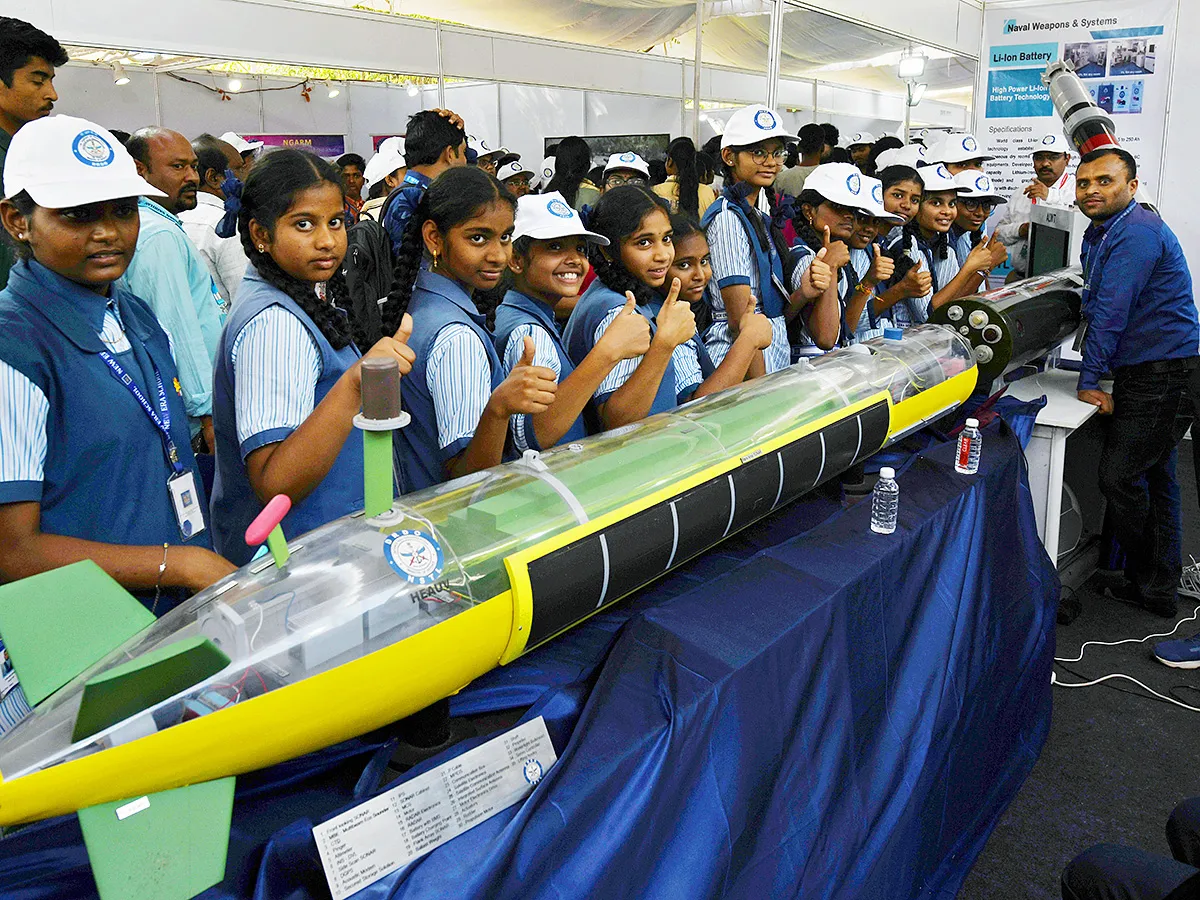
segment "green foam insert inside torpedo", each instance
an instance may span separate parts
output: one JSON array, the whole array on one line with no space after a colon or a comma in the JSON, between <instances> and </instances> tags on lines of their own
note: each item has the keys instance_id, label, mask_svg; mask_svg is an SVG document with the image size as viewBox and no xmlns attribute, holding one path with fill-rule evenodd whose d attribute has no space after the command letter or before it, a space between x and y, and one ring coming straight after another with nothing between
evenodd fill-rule
<instances>
[{"instance_id":1,"label":"green foam insert inside torpedo","mask_svg":"<svg viewBox=\"0 0 1200 900\"><path fill-rule=\"evenodd\" d=\"M127 800L117 801L80 810L78 816L101 900L188 900L224 879L235 782L235 778L229 777Z\"/></svg>"},{"instance_id":2,"label":"green foam insert inside torpedo","mask_svg":"<svg viewBox=\"0 0 1200 900\"><path fill-rule=\"evenodd\" d=\"M76 676L155 621L155 616L93 561L86 560L0 586L0 632L29 704L37 705Z\"/></svg>"},{"instance_id":3,"label":"green foam insert inside torpedo","mask_svg":"<svg viewBox=\"0 0 1200 900\"><path fill-rule=\"evenodd\" d=\"M229 662L229 658L206 637L198 636L170 643L97 675L86 683L72 738L79 741L156 704L221 671Z\"/></svg>"}]
</instances>

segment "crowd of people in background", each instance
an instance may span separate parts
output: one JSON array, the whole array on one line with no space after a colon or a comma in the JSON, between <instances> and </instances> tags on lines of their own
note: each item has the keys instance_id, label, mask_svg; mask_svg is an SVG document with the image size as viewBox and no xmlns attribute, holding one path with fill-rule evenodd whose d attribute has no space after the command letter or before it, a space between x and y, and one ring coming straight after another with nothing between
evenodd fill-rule
<instances>
[{"instance_id":1,"label":"crowd of people in background","mask_svg":"<svg viewBox=\"0 0 1200 900\"><path fill-rule=\"evenodd\" d=\"M378 355L398 362L410 423L394 441L398 493L419 490L532 451L623 425L899 326L922 324L937 306L977 290L1006 257L1004 245L984 232L998 197L981 167L989 158L968 134L910 142L813 123L791 134L777 113L761 104L741 108L703 148L681 135L650 161L631 148L598 159L583 136L561 139L534 167L446 109L417 112L368 159L351 152L331 161L298 149L272 150L233 132L187 136L157 125L119 134L103 128L104 109L87 119L53 115L55 68L68 60L57 40L26 23L6 18L0 48L0 150L4 150L4 245L17 261L1 271L0 311L15 336L0 351L0 528L15 538L0 548L0 578L13 580L81 557L92 557L159 611L251 558L244 527L274 494L294 501L284 527L297 534L362 508L362 461L350 424L360 405L360 359ZM134 497L138 514L96 517L87 510L125 508ZM124 483L138 463L137 491Z\"/></svg>"}]
</instances>

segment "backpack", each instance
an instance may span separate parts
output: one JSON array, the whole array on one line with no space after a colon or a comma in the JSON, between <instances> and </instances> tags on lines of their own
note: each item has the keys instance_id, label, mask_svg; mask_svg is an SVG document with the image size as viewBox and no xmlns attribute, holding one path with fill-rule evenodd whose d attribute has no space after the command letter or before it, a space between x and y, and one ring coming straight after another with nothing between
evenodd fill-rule
<instances>
[{"instance_id":1,"label":"backpack","mask_svg":"<svg viewBox=\"0 0 1200 900\"><path fill-rule=\"evenodd\" d=\"M364 354L383 334L380 301L387 296L391 286L394 266L390 238L381 224L373 219L363 217L347 230L347 250L342 267L342 273L346 280L350 307L347 311L354 323L362 325L369 344L358 348Z\"/></svg>"}]
</instances>

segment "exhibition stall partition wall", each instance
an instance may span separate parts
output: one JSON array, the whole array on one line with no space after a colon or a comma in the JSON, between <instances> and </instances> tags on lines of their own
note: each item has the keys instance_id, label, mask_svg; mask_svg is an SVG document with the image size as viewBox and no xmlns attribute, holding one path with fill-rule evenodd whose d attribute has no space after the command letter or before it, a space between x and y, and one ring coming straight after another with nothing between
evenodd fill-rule
<instances>
[{"instance_id":1,"label":"exhibition stall partition wall","mask_svg":"<svg viewBox=\"0 0 1200 900\"><path fill-rule=\"evenodd\" d=\"M306 103L296 91L253 92L255 88L282 87L297 81L241 76L244 90L225 101L219 93L180 80L177 75L215 88L222 84L220 76L194 69L155 72L127 67L131 83L116 87L108 67L71 64L60 73L60 112L99 118L107 126L129 130L155 122L193 136L201 131L279 134L342 134L347 149L369 155L372 135L396 133L412 112L444 103L464 115L472 129L518 151L529 161L541 161L545 138L567 134L691 133L694 77L691 60L498 34L291 2L199 0L184 10L167 9L152 23L133 13L138 0L115 0L117 6L129 6L129 17L111 9L103 18L81 10L80 0L18 1L16 10L69 45L196 55L197 62L238 59L431 76L452 79L441 85L424 85L413 97L403 84L351 82L334 99L315 89ZM785 76L778 80L776 105L793 131L809 120L832 121L844 130L896 131L904 119L904 98L884 91ZM717 132L734 107L767 97L767 63L764 52L756 68L701 65L701 142ZM914 109L913 122L946 127L965 127L968 114L963 106L929 100ZM784 48L796 45L814 20L784 15ZM879 33L880 51L896 45L897 36ZM206 14L224 27L208 33ZM719 58L731 56L737 48L724 45ZM314 43L313 35L325 34L328 40ZM397 49L382 54L381 42Z\"/></svg>"}]
</instances>

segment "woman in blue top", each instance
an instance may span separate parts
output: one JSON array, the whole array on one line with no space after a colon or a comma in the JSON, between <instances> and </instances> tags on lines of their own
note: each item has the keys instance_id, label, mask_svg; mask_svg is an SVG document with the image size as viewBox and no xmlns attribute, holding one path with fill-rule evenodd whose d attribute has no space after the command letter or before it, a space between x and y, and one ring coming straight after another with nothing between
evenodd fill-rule
<instances>
[{"instance_id":1,"label":"woman in blue top","mask_svg":"<svg viewBox=\"0 0 1200 900\"><path fill-rule=\"evenodd\" d=\"M352 438L353 418L361 406L359 353L345 311L345 280L339 271L346 249L343 188L339 170L326 160L301 150L283 149L257 161L244 186L238 220L239 233L249 264L238 294L239 299L221 335L214 381L214 422L217 470L212 503L216 546L225 556L244 565L255 551L244 542L245 529L275 494L290 496L294 506L282 523L286 533L301 534L362 508L364 489L362 443ZM406 321L390 336L377 341L366 355L396 359L402 374L410 371L414 355L405 342L412 323Z\"/></svg>"},{"instance_id":2,"label":"woman in blue top","mask_svg":"<svg viewBox=\"0 0 1200 900\"><path fill-rule=\"evenodd\" d=\"M0 217L20 256L0 301L0 580L10 581L90 558L158 614L233 571L233 566L212 552L202 488L195 473L187 419L168 339L147 305L112 285L129 266L139 235L138 195L159 196L159 192L137 175L133 160L118 141L102 127L78 118L55 116L29 122L13 139L6 160Z\"/></svg>"},{"instance_id":3,"label":"woman in blue top","mask_svg":"<svg viewBox=\"0 0 1200 900\"><path fill-rule=\"evenodd\" d=\"M513 423L512 434L518 452L581 439L596 429L594 410L589 409L592 396L603 380L621 360L639 357L650 347L649 323L629 305L626 315L619 316L580 365L575 367L567 354L558 322L559 308L575 303L588 270L588 243L607 244L606 238L586 230L580 217L557 191L546 194L523 196L518 202L510 268L513 284L495 313L495 342L506 374L515 368L524 352L524 342L531 338L535 346L534 365L548 368L555 372L559 387L551 406L532 420L536 446L525 444L528 429L520 418Z\"/></svg>"},{"instance_id":4,"label":"woman in blue top","mask_svg":"<svg viewBox=\"0 0 1200 900\"><path fill-rule=\"evenodd\" d=\"M673 231L666 202L646 187L632 185L609 189L600 199L587 225L608 240L608 245L594 248L592 260L598 277L577 304L563 335L571 359L584 360L618 318L630 314L632 306L653 325L650 347L644 355L618 362L594 394L604 427L613 429L742 382L752 361L740 355L728 355L715 368L696 332L694 314L686 300L680 298L681 282L672 278L664 300L662 294L674 256Z\"/></svg>"},{"instance_id":5,"label":"woman in blue top","mask_svg":"<svg viewBox=\"0 0 1200 900\"><path fill-rule=\"evenodd\" d=\"M553 370L534 364L534 339L526 337L521 357L506 378L491 333L473 300L474 292L495 289L511 259L515 198L493 177L477 167L457 167L442 173L427 189L409 222L395 264L393 286L382 312L385 330L398 328L405 313L411 312L414 325L409 341L417 360L405 385L403 402L413 421L397 433L397 449L404 473L404 488L409 492L494 466L514 452L508 437L510 416L543 413L555 399L557 384ZM532 417L527 415L519 422L532 429ZM428 259L428 270L420 269L423 260Z\"/></svg>"}]
</instances>

